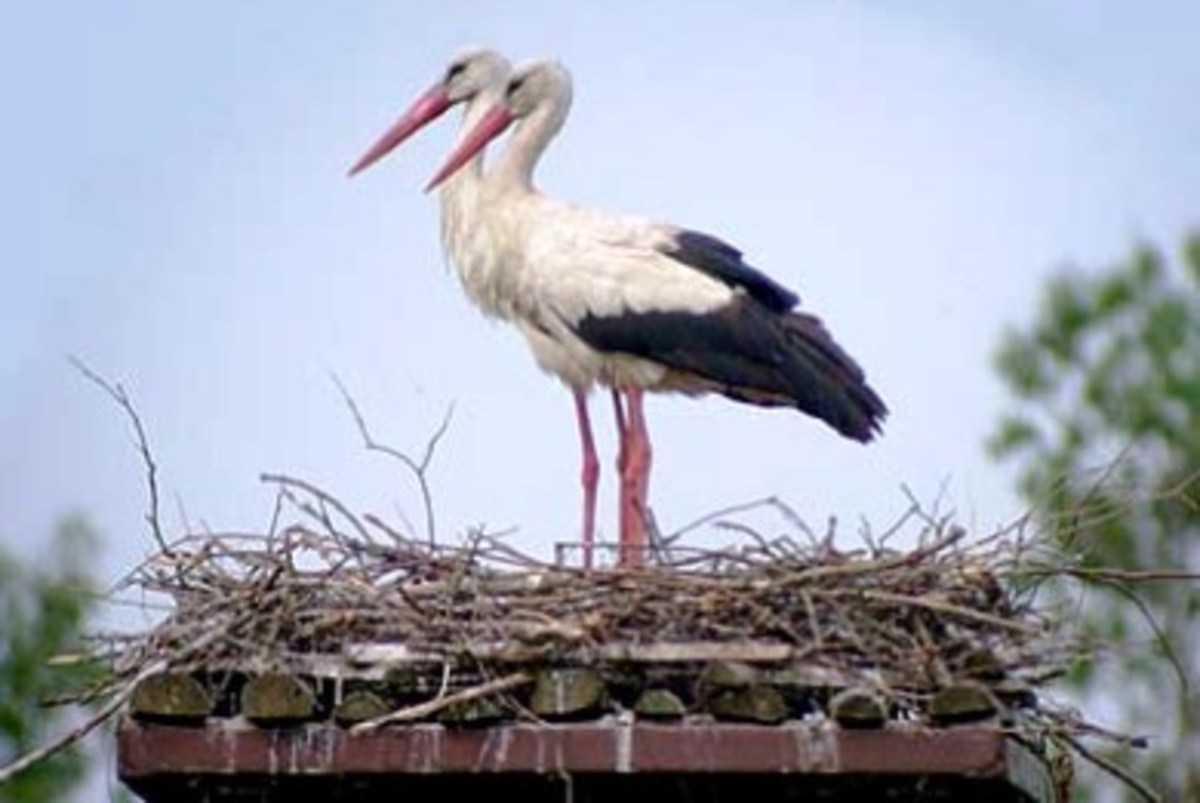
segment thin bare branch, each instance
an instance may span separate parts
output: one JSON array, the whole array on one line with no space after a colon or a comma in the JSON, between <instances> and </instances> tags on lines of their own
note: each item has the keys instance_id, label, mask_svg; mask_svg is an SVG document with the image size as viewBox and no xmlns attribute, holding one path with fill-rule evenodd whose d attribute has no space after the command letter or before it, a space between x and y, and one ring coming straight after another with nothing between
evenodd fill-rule
<instances>
[{"instance_id":1,"label":"thin bare branch","mask_svg":"<svg viewBox=\"0 0 1200 803\"><path fill-rule=\"evenodd\" d=\"M1069 734L1063 734L1059 737L1070 746L1078 755L1112 776L1127 786L1148 803L1162 803L1162 799L1159 794L1126 768L1088 748L1080 739Z\"/></svg>"},{"instance_id":2,"label":"thin bare branch","mask_svg":"<svg viewBox=\"0 0 1200 803\"><path fill-rule=\"evenodd\" d=\"M69 359L72 365L86 378L107 394L126 414L134 428L138 449L145 468L147 489L149 497L148 510L144 518L160 550L167 551L166 540L163 535L159 515L159 490L157 480L158 469L149 446L148 436L140 416L123 386L119 383L111 383L88 366L80 359L72 355Z\"/></svg>"},{"instance_id":3,"label":"thin bare branch","mask_svg":"<svg viewBox=\"0 0 1200 803\"><path fill-rule=\"evenodd\" d=\"M459 692L438 697L426 702L403 708L378 718L357 724L350 729L351 733L369 732L385 725L425 718L450 706L490 696L531 683L534 679L532 675L522 671L509 674Z\"/></svg>"},{"instance_id":4,"label":"thin bare branch","mask_svg":"<svg viewBox=\"0 0 1200 803\"><path fill-rule=\"evenodd\" d=\"M417 461L402 451L376 440L371 434L365 419L357 403L337 374L332 374L331 378L338 389L354 420L364 443L365 448L387 455L397 460L408 469L413 476L421 496L425 519L426 538L431 547L437 544L435 512L432 491L427 475L438 445L448 430L454 410L454 404L449 405L439 425L427 442L421 460Z\"/></svg>"},{"instance_id":5,"label":"thin bare branch","mask_svg":"<svg viewBox=\"0 0 1200 803\"><path fill-rule=\"evenodd\" d=\"M371 541L370 533L362 524L359 519L339 500L331 494L319 488L308 481L278 473L264 473L259 476L262 482L301 489L315 498L321 503L333 507L355 530L364 541ZM337 536L337 530L331 526L330 531L331 535ZM321 516L328 523L327 516Z\"/></svg>"}]
</instances>

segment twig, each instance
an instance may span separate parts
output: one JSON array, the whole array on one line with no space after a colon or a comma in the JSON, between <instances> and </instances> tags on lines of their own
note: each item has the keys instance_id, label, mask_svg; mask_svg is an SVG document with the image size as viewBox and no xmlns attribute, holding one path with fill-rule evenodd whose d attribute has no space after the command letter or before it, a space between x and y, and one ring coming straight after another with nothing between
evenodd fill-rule
<instances>
[{"instance_id":1,"label":"twig","mask_svg":"<svg viewBox=\"0 0 1200 803\"><path fill-rule=\"evenodd\" d=\"M102 390L120 406L130 420L135 431L138 448L145 468L149 499L149 508L144 517L160 550L169 554L169 550L162 532L159 517L159 491L157 481L157 467L149 447L148 438L142 421L126 391L120 383L112 384L89 367L80 359L72 355L68 361L86 378Z\"/></svg>"},{"instance_id":2,"label":"twig","mask_svg":"<svg viewBox=\"0 0 1200 803\"><path fill-rule=\"evenodd\" d=\"M709 513L692 521L662 537L661 542L664 548L668 547L682 536L705 525L725 518L731 515L757 509L769 504L772 500L771 496L749 502L728 506Z\"/></svg>"},{"instance_id":3,"label":"twig","mask_svg":"<svg viewBox=\"0 0 1200 803\"><path fill-rule=\"evenodd\" d=\"M1123 583L1200 581L1200 572L1169 569L1153 569L1137 570L1102 567L1077 567L1046 565L1023 567L1019 573L1026 576L1051 576L1055 577L1070 576L1086 582L1093 581L1119 582Z\"/></svg>"},{"instance_id":4,"label":"twig","mask_svg":"<svg viewBox=\"0 0 1200 803\"><path fill-rule=\"evenodd\" d=\"M1107 464L1081 498L1070 515L1074 523L1069 531L1069 535L1063 538L1064 547L1069 548L1073 545L1076 538L1083 529L1079 517L1081 512L1085 510L1091 499L1098 494L1121 463L1128 457L1134 446L1133 442L1129 442L1123 447L1118 455ZM1070 478L1064 478L1064 484L1070 484Z\"/></svg>"},{"instance_id":5,"label":"twig","mask_svg":"<svg viewBox=\"0 0 1200 803\"><path fill-rule=\"evenodd\" d=\"M120 691L94 715L64 735L24 754L0 769L0 785L37 763L78 742L113 715L132 694L138 683L165 667L166 661L160 661L148 667L124 685Z\"/></svg>"},{"instance_id":6,"label":"twig","mask_svg":"<svg viewBox=\"0 0 1200 803\"><path fill-rule=\"evenodd\" d=\"M339 512L351 525L365 542L372 542L370 534L359 520L342 502L332 495L309 482L283 474L275 473L262 473L259 478L262 482L298 488L313 496L321 502L329 505ZM330 534L337 538L336 530L330 527Z\"/></svg>"},{"instance_id":7,"label":"twig","mask_svg":"<svg viewBox=\"0 0 1200 803\"><path fill-rule=\"evenodd\" d=\"M332 373L331 377L342 396L356 424L364 443L365 448L385 454L401 462L413 475L417 483L425 515L426 535L428 542L431 546L436 545L436 525L432 491L427 478L427 472L434 456L438 444L447 431L452 418L454 404L449 405L441 422L427 443L422 459L418 462L407 454L395 448L377 441L371 435L365 419L355 400L337 375Z\"/></svg>"},{"instance_id":8,"label":"twig","mask_svg":"<svg viewBox=\"0 0 1200 803\"><path fill-rule=\"evenodd\" d=\"M1096 579L1097 583L1107 587L1129 600L1137 609L1154 634L1155 640L1171 665L1179 682L1182 695L1186 699L1189 689L1189 673L1181 658L1176 652L1167 634L1154 616L1147 605L1138 595L1134 589L1128 588L1121 583L1105 579Z\"/></svg>"},{"instance_id":9,"label":"twig","mask_svg":"<svg viewBox=\"0 0 1200 803\"><path fill-rule=\"evenodd\" d=\"M1150 803L1161 803L1162 799L1159 794L1125 767L1099 754L1082 744L1080 739L1068 733L1061 733L1056 736L1063 740L1080 756L1125 784L1144 800Z\"/></svg>"},{"instance_id":10,"label":"twig","mask_svg":"<svg viewBox=\"0 0 1200 803\"><path fill-rule=\"evenodd\" d=\"M446 695L423 703L403 708L380 717L357 724L350 728L351 733L369 732L387 724L424 718L447 707L512 689L529 683L535 680L531 674L522 671L509 674L497 679L451 694Z\"/></svg>"},{"instance_id":11,"label":"twig","mask_svg":"<svg viewBox=\"0 0 1200 803\"><path fill-rule=\"evenodd\" d=\"M1001 629L1024 633L1034 633L1038 630L1025 622L1016 621L929 597L921 597L869 589L848 589L829 592L847 596L855 596L895 605L919 607L945 614L973 620Z\"/></svg>"}]
</instances>

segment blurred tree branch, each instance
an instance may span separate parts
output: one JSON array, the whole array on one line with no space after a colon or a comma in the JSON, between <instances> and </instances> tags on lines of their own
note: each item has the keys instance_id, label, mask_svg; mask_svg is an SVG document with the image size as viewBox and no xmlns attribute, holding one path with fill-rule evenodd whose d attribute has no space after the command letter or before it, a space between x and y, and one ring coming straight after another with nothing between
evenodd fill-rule
<instances>
[{"instance_id":1,"label":"blurred tree branch","mask_svg":"<svg viewBox=\"0 0 1200 803\"><path fill-rule=\"evenodd\" d=\"M1112 750L1104 758L1128 761L1170 800L1200 800L1200 699L1191 687L1200 675L1200 650L1195 623L1200 609L1200 393L1200 235L1188 237L1175 264L1156 249L1142 244L1121 264L1102 271L1067 270L1050 279L1033 322L1005 335L995 365L1013 400L988 442L992 455L1019 467L1019 488L1057 544L1078 565L1072 574L1088 589L1080 601L1063 583L1061 566L1049 590L1081 608L1085 633L1111 647L1112 661L1078 666L1070 679L1082 693L1118 712L1128 729L1155 733L1151 750L1139 756Z\"/></svg>"}]
</instances>

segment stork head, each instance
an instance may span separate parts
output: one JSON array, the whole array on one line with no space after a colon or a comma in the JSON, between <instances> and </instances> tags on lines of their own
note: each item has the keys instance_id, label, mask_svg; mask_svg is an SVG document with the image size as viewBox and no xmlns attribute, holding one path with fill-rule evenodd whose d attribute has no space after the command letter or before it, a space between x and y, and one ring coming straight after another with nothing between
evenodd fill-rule
<instances>
[{"instance_id":1,"label":"stork head","mask_svg":"<svg viewBox=\"0 0 1200 803\"><path fill-rule=\"evenodd\" d=\"M570 72L558 61L547 60L530 63L517 69L508 81L502 101L491 107L475 127L461 142L427 186L426 191L432 190L449 178L490 142L519 120L540 121L539 138L546 141L560 129L569 111L572 98L572 82Z\"/></svg>"},{"instance_id":2,"label":"stork head","mask_svg":"<svg viewBox=\"0 0 1200 803\"><path fill-rule=\"evenodd\" d=\"M437 82L418 97L403 114L355 164L349 171L350 176L357 174L385 156L423 127L439 117L454 105L470 101L489 92L501 95L511 72L510 62L502 55L492 50L479 48L462 51L453 59Z\"/></svg>"}]
</instances>

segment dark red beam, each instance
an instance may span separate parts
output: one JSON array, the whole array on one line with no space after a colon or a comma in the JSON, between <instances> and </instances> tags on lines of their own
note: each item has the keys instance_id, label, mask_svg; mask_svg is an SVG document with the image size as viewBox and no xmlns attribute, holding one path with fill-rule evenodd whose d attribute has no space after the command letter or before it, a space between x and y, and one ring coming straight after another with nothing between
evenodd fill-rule
<instances>
[{"instance_id":1,"label":"dark red beam","mask_svg":"<svg viewBox=\"0 0 1200 803\"><path fill-rule=\"evenodd\" d=\"M196 728L141 724L126 720L119 729L119 773L126 782L188 776L354 776L458 774L530 774L551 776L613 774L773 774L951 776L1002 781L1026 792L1033 800L1053 800L1044 764L1020 744L989 727L967 726L938 730L896 728L856 731L805 723L770 726L699 724L676 725L591 723L548 725L514 724L471 730L451 730L438 725L419 725L354 735L326 724L273 731L225 724Z\"/></svg>"}]
</instances>

